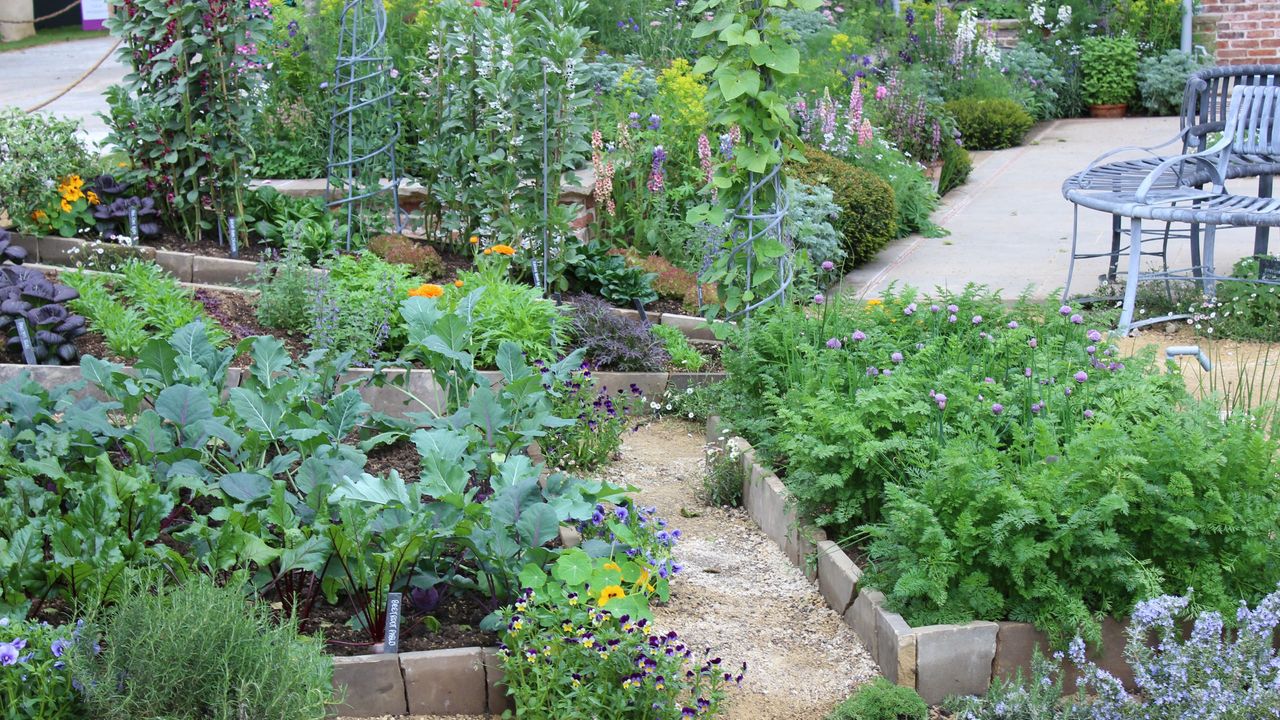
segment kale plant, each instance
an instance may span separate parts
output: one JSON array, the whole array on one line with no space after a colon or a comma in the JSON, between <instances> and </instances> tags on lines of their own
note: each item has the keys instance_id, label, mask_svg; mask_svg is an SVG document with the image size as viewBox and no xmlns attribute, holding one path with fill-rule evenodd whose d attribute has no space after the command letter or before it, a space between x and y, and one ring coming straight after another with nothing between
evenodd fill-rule
<instances>
[{"instance_id":1,"label":"kale plant","mask_svg":"<svg viewBox=\"0 0 1280 720\"><path fill-rule=\"evenodd\" d=\"M0 332L6 337L5 344L12 354L20 356L22 352L20 325L24 324L37 363L57 365L75 360L78 352L73 340L86 332L84 318L69 311L65 304L79 296L74 289L48 280L42 272L18 266L26 259L25 249L12 245L7 232L0 228L0 263L7 262L16 264L0 265Z\"/></svg>"},{"instance_id":2,"label":"kale plant","mask_svg":"<svg viewBox=\"0 0 1280 720\"><path fill-rule=\"evenodd\" d=\"M571 322L575 345L585 350L587 358L600 369L630 372L659 372L665 370L670 358L661 339L654 335L649 325L622 315L606 302L588 295L580 295L572 298Z\"/></svg>"}]
</instances>

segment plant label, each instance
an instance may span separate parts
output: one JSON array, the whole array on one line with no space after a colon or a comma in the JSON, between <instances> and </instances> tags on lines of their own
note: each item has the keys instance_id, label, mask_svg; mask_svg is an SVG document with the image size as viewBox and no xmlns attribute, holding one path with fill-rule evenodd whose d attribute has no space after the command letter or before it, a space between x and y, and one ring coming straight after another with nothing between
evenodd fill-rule
<instances>
[{"instance_id":1,"label":"plant label","mask_svg":"<svg viewBox=\"0 0 1280 720\"><path fill-rule=\"evenodd\" d=\"M15 322L22 351L25 362L29 365L36 365L37 361L29 329L25 318L21 317L17 317Z\"/></svg>"},{"instance_id":2,"label":"plant label","mask_svg":"<svg viewBox=\"0 0 1280 720\"><path fill-rule=\"evenodd\" d=\"M1263 280L1280 282L1280 260L1271 258L1259 257L1259 279Z\"/></svg>"},{"instance_id":3,"label":"plant label","mask_svg":"<svg viewBox=\"0 0 1280 720\"><path fill-rule=\"evenodd\" d=\"M402 593L388 593L387 608L385 625L384 646L383 652L389 654L398 653L401 626L402 604Z\"/></svg>"},{"instance_id":4,"label":"plant label","mask_svg":"<svg viewBox=\"0 0 1280 720\"><path fill-rule=\"evenodd\" d=\"M227 224L228 226L228 239L230 251L230 256L234 258L238 257L238 237L237 220L234 216L228 218Z\"/></svg>"},{"instance_id":5,"label":"plant label","mask_svg":"<svg viewBox=\"0 0 1280 720\"><path fill-rule=\"evenodd\" d=\"M139 241L139 217L138 210L135 206L128 209L129 235L135 244Z\"/></svg>"}]
</instances>

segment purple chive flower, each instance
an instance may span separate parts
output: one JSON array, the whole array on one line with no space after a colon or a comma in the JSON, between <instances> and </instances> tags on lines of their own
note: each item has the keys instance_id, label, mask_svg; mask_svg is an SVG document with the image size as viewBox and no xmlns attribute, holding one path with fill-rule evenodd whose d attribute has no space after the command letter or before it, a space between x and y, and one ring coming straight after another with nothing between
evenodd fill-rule
<instances>
[{"instance_id":1,"label":"purple chive flower","mask_svg":"<svg viewBox=\"0 0 1280 720\"><path fill-rule=\"evenodd\" d=\"M899 364L903 362L904 358L903 353L896 351L891 354L891 361L896 364Z\"/></svg>"},{"instance_id":2,"label":"purple chive flower","mask_svg":"<svg viewBox=\"0 0 1280 720\"><path fill-rule=\"evenodd\" d=\"M959 310L958 306L954 304L947 305L947 311L951 314L957 314Z\"/></svg>"},{"instance_id":3,"label":"purple chive flower","mask_svg":"<svg viewBox=\"0 0 1280 720\"><path fill-rule=\"evenodd\" d=\"M826 342L827 347L831 349L836 350L841 349L842 345L841 341L837 338L833 337Z\"/></svg>"},{"instance_id":4,"label":"purple chive flower","mask_svg":"<svg viewBox=\"0 0 1280 720\"><path fill-rule=\"evenodd\" d=\"M939 410L945 410L947 402L947 395L940 393L935 393L934 399L937 404Z\"/></svg>"},{"instance_id":5,"label":"purple chive flower","mask_svg":"<svg viewBox=\"0 0 1280 720\"><path fill-rule=\"evenodd\" d=\"M1014 330L1018 329L1019 325L1016 321L1010 321L1007 326L1009 330Z\"/></svg>"},{"instance_id":6,"label":"purple chive flower","mask_svg":"<svg viewBox=\"0 0 1280 720\"><path fill-rule=\"evenodd\" d=\"M1070 322L1078 325L1083 323L1083 319L1081 315L1077 314L1073 314L1070 318Z\"/></svg>"},{"instance_id":7,"label":"purple chive flower","mask_svg":"<svg viewBox=\"0 0 1280 720\"><path fill-rule=\"evenodd\" d=\"M930 311L933 313L937 313L941 311L941 307L936 304L934 304L930 306Z\"/></svg>"},{"instance_id":8,"label":"purple chive flower","mask_svg":"<svg viewBox=\"0 0 1280 720\"><path fill-rule=\"evenodd\" d=\"M1086 409L1083 414L1086 420L1087 419L1092 419L1094 416L1094 412L1091 410Z\"/></svg>"},{"instance_id":9,"label":"purple chive flower","mask_svg":"<svg viewBox=\"0 0 1280 720\"><path fill-rule=\"evenodd\" d=\"M1085 383L1088 379L1088 374L1082 370L1075 373L1074 378L1077 383Z\"/></svg>"},{"instance_id":10,"label":"purple chive flower","mask_svg":"<svg viewBox=\"0 0 1280 720\"><path fill-rule=\"evenodd\" d=\"M986 384L994 384L995 380L991 377L985 377L983 381L985 385Z\"/></svg>"},{"instance_id":11,"label":"purple chive flower","mask_svg":"<svg viewBox=\"0 0 1280 720\"><path fill-rule=\"evenodd\" d=\"M1068 305L1064 305L1059 308L1059 313L1064 316L1069 316L1072 312L1072 308Z\"/></svg>"},{"instance_id":12,"label":"purple chive flower","mask_svg":"<svg viewBox=\"0 0 1280 720\"><path fill-rule=\"evenodd\" d=\"M1043 405L1038 402L1032 404L1030 408L1033 414L1039 414L1043 408Z\"/></svg>"},{"instance_id":13,"label":"purple chive flower","mask_svg":"<svg viewBox=\"0 0 1280 720\"><path fill-rule=\"evenodd\" d=\"M957 322L957 316L954 314L952 314L948 316L948 322L953 324Z\"/></svg>"},{"instance_id":14,"label":"purple chive flower","mask_svg":"<svg viewBox=\"0 0 1280 720\"><path fill-rule=\"evenodd\" d=\"M1036 338L1033 337L1028 340L1028 346L1033 349L1034 349L1038 346L1038 342Z\"/></svg>"},{"instance_id":15,"label":"purple chive flower","mask_svg":"<svg viewBox=\"0 0 1280 720\"><path fill-rule=\"evenodd\" d=\"M866 375L869 377L877 377L880 373L879 369L874 366L869 366L866 371Z\"/></svg>"},{"instance_id":16,"label":"purple chive flower","mask_svg":"<svg viewBox=\"0 0 1280 720\"><path fill-rule=\"evenodd\" d=\"M1095 329L1090 329L1087 334L1087 336L1090 341L1095 343L1101 341L1102 337L1102 333Z\"/></svg>"},{"instance_id":17,"label":"purple chive flower","mask_svg":"<svg viewBox=\"0 0 1280 720\"><path fill-rule=\"evenodd\" d=\"M983 321L982 315L975 315L972 319L972 324L977 325L981 324Z\"/></svg>"},{"instance_id":18,"label":"purple chive flower","mask_svg":"<svg viewBox=\"0 0 1280 720\"><path fill-rule=\"evenodd\" d=\"M911 316L915 313L917 309L917 305L915 303L911 303L903 309L903 314L907 316Z\"/></svg>"},{"instance_id":19,"label":"purple chive flower","mask_svg":"<svg viewBox=\"0 0 1280 720\"><path fill-rule=\"evenodd\" d=\"M1086 347L1086 352L1090 355L1094 355L1097 350L1096 346L1092 345Z\"/></svg>"},{"instance_id":20,"label":"purple chive flower","mask_svg":"<svg viewBox=\"0 0 1280 720\"><path fill-rule=\"evenodd\" d=\"M1066 386L1065 388L1064 386L1064 395L1069 398L1072 394L1072 389L1070 386Z\"/></svg>"},{"instance_id":21,"label":"purple chive flower","mask_svg":"<svg viewBox=\"0 0 1280 720\"><path fill-rule=\"evenodd\" d=\"M829 260L822 262L821 267L822 271L832 271L834 268L834 263Z\"/></svg>"},{"instance_id":22,"label":"purple chive flower","mask_svg":"<svg viewBox=\"0 0 1280 720\"><path fill-rule=\"evenodd\" d=\"M994 403L991 407L992 414L997 416L1002 414L1004 410L1004 406L999 403Z\"/></svg>"},{"instance_id":23,"label":"purple chive flower","mask_svg":"<svg viewBox=\"0 0 1280 720\"><path fill-rule=\"evenodd\" d=\"M1031 378L1033 373L1031 368L1029 367L1028 367L1024 369L1024 373L1025 377L1030 378Z\"/></svg>"},{"instance_id":24,"label":"purple chive flower","mask_svg":"<svg viewBox=\"0 0 1280 720\"><path fill-rule=\"evenodd\" d=\"M864 332L860 330L855 330L851 337L855 341L862 341L866 339L866 336Z\"/></svg>"},{"instance_id":25,"label":"purple chive flower","mask_svg":"<svg viewBox=\"0 0 1280 720\"><path fill-rule=\"evenodd\" d=\"M825 303L825 296L820 293L814 295L813 302L818 305L821 305Z\"/></svg>"}]
</instances>

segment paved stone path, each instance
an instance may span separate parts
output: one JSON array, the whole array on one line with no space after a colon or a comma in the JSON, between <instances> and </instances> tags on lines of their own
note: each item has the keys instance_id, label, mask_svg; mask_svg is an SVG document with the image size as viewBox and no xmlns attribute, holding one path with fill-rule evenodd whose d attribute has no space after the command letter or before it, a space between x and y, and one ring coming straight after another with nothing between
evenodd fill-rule
<instances>
[{"instance_id":1,"label":"paved stone path","mask_svg":"<svg viewBox=\"0 0 1280 720\"><path fill-rule=\"evenodd\" d=\"M1175 117L1109 120L1073 119L1041 124L1031 131L1024 146L1003 151L974 153L975 167L968 184L947 195L933 219L951 234L942 238L907 237L890 244L873 262L852 271L842 283L843 289L860 297L874 297L894 282L929 289L940 286L958 290L971 281L1002 290L1004 298L1014 298L1027 288L1036 299L1056 295L1066 281L1071 249L1072 205L1060 195L1063 179L1087 166L1096 157L1113 148L1130 145L1150 145L1173 137L1179 128ZM1079 215L1081 248L1101 251L1110 247L1110 217L1083 209ZM1226 269L1237 259L1252 252L1253 229L1219 231L1217 266ZM1072 293L1085 293L1097 288L1097 277L1106 271L1105 259L1078 263ZM1170 268L1185 268L1191 265L1186 241L1170 245Z\"/></svg>"}]
</instances>

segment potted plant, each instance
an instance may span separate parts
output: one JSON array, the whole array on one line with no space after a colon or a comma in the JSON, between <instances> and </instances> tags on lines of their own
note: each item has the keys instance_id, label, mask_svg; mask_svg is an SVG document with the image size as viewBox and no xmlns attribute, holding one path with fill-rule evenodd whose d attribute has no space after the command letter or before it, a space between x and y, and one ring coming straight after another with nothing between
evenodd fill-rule
<instances>
[{"instance_id":1,"label":"potted plant","mask_svg":"<svg viewBox=\"0 0 1280 720\"><path fill-rule=\"evenodd\" d=\"M1139 53L1136 41L1128 35L1110 37L1104 36L1087 38L1082 42L1081 53L1082 85L1085 102L1091 106L1091 116L1096 117L1123 117L1130 99L1135 96L1137 89L1137 70Z\"/></svg>"}]
</instances>

